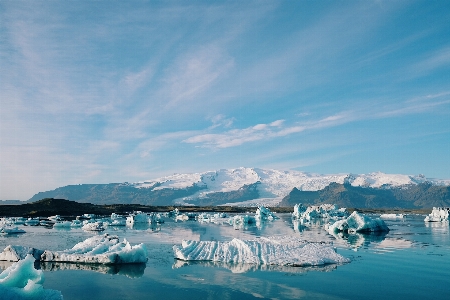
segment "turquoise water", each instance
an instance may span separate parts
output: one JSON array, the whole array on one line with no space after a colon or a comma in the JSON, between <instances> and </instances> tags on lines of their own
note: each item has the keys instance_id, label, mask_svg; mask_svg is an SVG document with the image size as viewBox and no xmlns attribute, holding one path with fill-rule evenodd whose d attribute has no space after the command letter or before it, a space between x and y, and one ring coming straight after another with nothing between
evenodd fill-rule
<instances>
[{"instance_id":1,"label":"turquoise water","mask_svg":"<svg viewBox=\"0 0 450 300\"><path fill-rule=\"evenodd\" d=\"M382 236L364 236L334 237L323 231L321 222L303 226L292 222L289 214L279 214L282 219L243 229L235 228L227 224L200 223L195 221L175 222L167 219L161 226L129 228L108 228L106 232L124 237L132 243L146 243L150 260L144 265L137 265L113 267L64 264L48 264L40 266L44 271L45 279L44 288L60 290L65 299L180 299L301 299L396 299L447 299L450 292L450 236L448 223L423 223L424 216L408 216L401 220L384 220L392 231ZM230 240L235 237L249 240L257 236L273 236L277 235L294 235L310 241L333 241L338 253L351 259L349 264L310 268L278 267L258 267L250 265L228 265L203 262L195 263L185 263L173 259L172 245L181 243L181 239L212 240ZM70 248L75 244L93 235L80 229L60 230L23 226L27 233L21 235L0 237L0 249L10 244L32 246L42 249L60 250ZM2 263L5 268L8 263Z\"/></svg>"}]
</instances>

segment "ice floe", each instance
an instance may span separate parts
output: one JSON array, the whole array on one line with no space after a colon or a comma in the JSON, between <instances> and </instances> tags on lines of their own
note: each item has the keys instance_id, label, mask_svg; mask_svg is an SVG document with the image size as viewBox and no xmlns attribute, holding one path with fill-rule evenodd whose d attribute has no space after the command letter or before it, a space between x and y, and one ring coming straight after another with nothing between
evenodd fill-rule
<instances>
[{"instance_id":1,"label":"ice floe","mask_svg":"<svg viewBox=\"0 0 450 300\"><path fill-rule=\"evenodd\" d=\"M17 227L7 226L3 226L5 227L0 227L0 234L6 235L9 234L16 234L27 233L24 230Z\"/></svg>"},{"instance_id":2,"label":"ice floe","mask_svg":"<svg viewBox=\"0 0 450 300\"><path fill-rule=\"evenodd\" d=\"M338 206L334 204L324 204L317 206L311 206L305 207L301 204L297 204L294 206L294 210L292 214L293 219L304 219L305 221L309 221L316 218L333 218L337 219L341 218L348 217L349 214L346 208L338 208Z\"/></svg>"},{"instance_id":3,"label":"ice floe","mask_svg":"<svg viewBox=\"0 0 450 300\"><path fill-rule=\"evenodd\" d=\"M85 225L83 225L82 229L86 231L104 231L105 229L103 225L103 222L94 222L90 223L86 223Z\"/></svg>"},{"instance_id":4,"label":"ice floe","mask_svg":"<svg viewBox=\"0 0 450 300\"><path fill-rule=\"evenodd\" d=\"M256 222L256 221L255 217L247 215L236 215L234 216L229 218L228 221L229 224L234 226L237 227L241 227L250 224L255 224Z\"/></svg>"},{"instance_id":5,"label":"ice floe","mask_svg":"<svg viewBox=\"0 0 450 300\"><path fill-rule=\"evenodd\" d=\"M136 263L142 263L147 261L147 252L144 244L139 244L132 247L129 242L124 239L123 242L120 242L118 236L112 236L108 234L100 236L96 236L89 238L82 242L76 244L73 248L61 251L55 251L45 250L39 259L42 261L69 262L88 263L113 264Z\"/></svg>"},{"instance_id":6,"label":"ice floe","mask_svg":"<svg viewBox=\"0 0 450 300\"><path fill-rule=\"evenodd\" d=\"M427 222L440 222L447 221L449 220L450 208L448 207L433 207L432 211L429 215L425 217L424 221Z\"/></svg>"},{"instance_id":7,"label":"ice floe","mask_svg":"<svg viewBox=\"0 0 450 300\"><path fill-rule=\"evenodd\" d=\"M216 241L202 241L184 240L180 246L175 245L173 248L175 258L184 261L208 261L232 263L238 263L289 266L314 266L349 262L350 260L338 254L331 244L320 242L309 242L291 237L280 237L264 238L263 237L253 240L243 240L235 238L231 241L226 242Z\"/></svg>"},{"instance_id":8,"label":"ice floe","mask_svg":"<svg viewBox=\"0 0 450 300\"><path fill-rule=\"evenodd\" d=\"M35 259L40 260L40 257L44 251L35 248L23 246L13 245L15 246L9 245L0 254L0 261L11 261L16 262L20 260L25 258L28 254L31 254Z\"/></svg>"},{"instance_id":9,"label":"ice floe","mask_svg":"<svg viewBox=\"0 0 450 300\"><path fill-rule=\"evenodd\" d=\"M126 223L130 225L137 223L149 223L149 218L148 214L140 211L139 211L132 214L126 218Z\"/></svg>"},{"instance_id":10,"label":"ice floe","mask_svg":"<svg viewBox=\"0 0 450 300\"><path fill-rule=\"evenodd\" d=\"M147 251L144 244L140 244L133 246L124 239L121 243L118 236L106 234L87 238L86 240L75 245L73 248L61 251L41 250L33 248L18 246L7 246L0 255L0 260L15 261L22 259L29 253L37 259L41 261L54 262L66 262L85 263L108 264L146 263L147 259Z\"/></svg>"},{"instance_id":11,"label":"ice floe","mask_svg":"<svg viewBox=\"0 0 450 300\"><path fill-rule=\"evenodd\" d=\"M404 218L404 214L382 214L381 213L380 218L385 219L402 219Z\"/></svg>"},{"instance_id":12,"label":"ice floe","mask_svg":"<svg viewBox=\"0 0 450 300\"><path fill-rule=\"evenodd\" d=\"M279 219L274 213L270 211L270 209L263 206L259 206L255 214L255 219L260 220L272 220Z\"/></svg>"},{"instance_id":13,"label":"ice floe","mask_svg":"<svg viewBox=\"0 0 450 300\"><path fill-rule=\"evenodd\" d=\"M361 214L356 211L354 211L348 218L331 223L325 224L324 227L330 234L341 232L349 233L366 232L386 232L390 230L382 219L378 218L373 219L363 214Z\"/></svg>"},{"instance_id":14,"label":"ice floe","mask_svg":"<svg viewBox=\"0 0 450 300\"><path fill-rule=\"evenodd\" d=\"M70 228L72 224L72 222L68 221L57 221L53 224L53 228Z\"/></svg>"},{"instance_id":15,"label":"ice floe","mask_svg":"<svg viewBox=\"0 0 450 300\"><path fill-rule=\"evenodd\" d=\"M42 285L44 281L43 271L34 269L34 264L35 260L32 255L27 255L25 258L15 263L9 267L0 274L0 299L23 299L56 300L63 299L61 292L56 290L44 289Z\"/></svg>"}]
</instances>

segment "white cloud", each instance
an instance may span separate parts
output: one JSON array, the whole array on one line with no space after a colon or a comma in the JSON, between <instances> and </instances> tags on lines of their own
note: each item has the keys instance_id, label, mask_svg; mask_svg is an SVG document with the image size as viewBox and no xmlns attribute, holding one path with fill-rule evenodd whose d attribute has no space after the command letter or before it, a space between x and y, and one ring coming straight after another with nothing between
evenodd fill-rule
<instances>
[{"instance_id":1,"label":"white cloud","mask_svg":"<svg viewBox=\"0 0 450 300\"><path fill-rule=\"evenodd\" d=\"M219 148L227 148L241 145L245 143L271 139L277 137L284 136L303 131L306 127L298 126L294 126L283 128L282 125L285 120L278 120L267 124L259 124L242 129L233 129L220 134L212 133L207 133L195 135L183 140L183 142L193 144L201 144L202 147Z\"/></svg>"},{"instance_id":2,"label":"white cloud","mask_svg":"<svg viewBox=\"0 0 450 300\"><path fill-rule=\"evenodd\" d=\"M417 77L427 75L431 72L437 69L444 67L450 67L450 47L446 47L435 51L424 58L420 61L411 66L410 71L410 75L417 76Z\"/></svg>"}]
</instances>

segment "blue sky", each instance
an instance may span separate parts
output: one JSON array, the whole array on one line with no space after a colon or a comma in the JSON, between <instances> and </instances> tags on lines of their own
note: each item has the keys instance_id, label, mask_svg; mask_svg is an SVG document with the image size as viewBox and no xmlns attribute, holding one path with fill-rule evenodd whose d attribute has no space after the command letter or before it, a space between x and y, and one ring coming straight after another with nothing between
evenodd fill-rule
<instances>
[{"instance_id":1,"label":"blue sky","mask_svg":"<svg viewBox=\"0 0 450 300\"><path fill-rule=\"evenodd\" d=\"M378 171L387 173L424 174L428 177L450 179L450 21L450 5L448 1L120 1L1 1L0 8L0 199L28 199L35 193L71 184L88 183L133 182L176 173L195 172L244 166L324 173L366 173Z\"/></svg>"}]
</instances>

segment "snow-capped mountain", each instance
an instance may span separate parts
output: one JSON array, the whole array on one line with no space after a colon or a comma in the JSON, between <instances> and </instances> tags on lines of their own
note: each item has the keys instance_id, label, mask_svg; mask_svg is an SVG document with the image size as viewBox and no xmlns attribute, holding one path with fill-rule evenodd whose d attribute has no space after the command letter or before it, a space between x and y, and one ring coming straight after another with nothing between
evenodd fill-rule
<instances>
[{"instance_id":1,"label":"snow-capped mountain","mask_svg":"<svg viewBox=\"0 0 450 300\"><path fill-rule=\"evenodd\" d=\"M110 204L179 205L197 205L201 206L224 205L235 205L251 206L260 204L269 205L289 205L306 199L313 204L319 201L336 201L344 205L355 207L425 207L437 205L444 206L450 203L450 180L443 180L428 178L422 175L415 176L396 174L387 174L379 172L364 174L330 174L326 175L296 171L283 171L270 169L248 168L224 169L199 173L176 174L159 178L132 183L86 184L64 186L51 191L41 192L33 196L29 201L33 202L45 198L57 198L97 204ZM375 202L370 200L377 198Z\"/></svg>"},{"instance_id":2,"label":"snow-capped mountain","mask_svg":"<svg viewBox=\"0 0 450 300\"><path fill-rule=\"evenodd\" d=\"M215 171L210 171L202 173L180 174L176 174L155 179L134 183L133 186L137 188L149 188L155 190L168 189L180 189L195 186L203 188L189 198L194 198L203 197L211 193L236 191L245 186L257 184L257 189L261 198L274 198L286 196L294 187L302 191L316 191L324 188L333 182L342 184L346 183L355 186L378 188L386 188L413 185L428 182L434 185L450 185L450 180L443 180L427 178L423 175L416 175L388 174L377 172L366 174L331 174L327 175L294 171L283 171L270 169L248 168L241 167L234 169L223 169Z\"/></svg>"}]
</instances>

